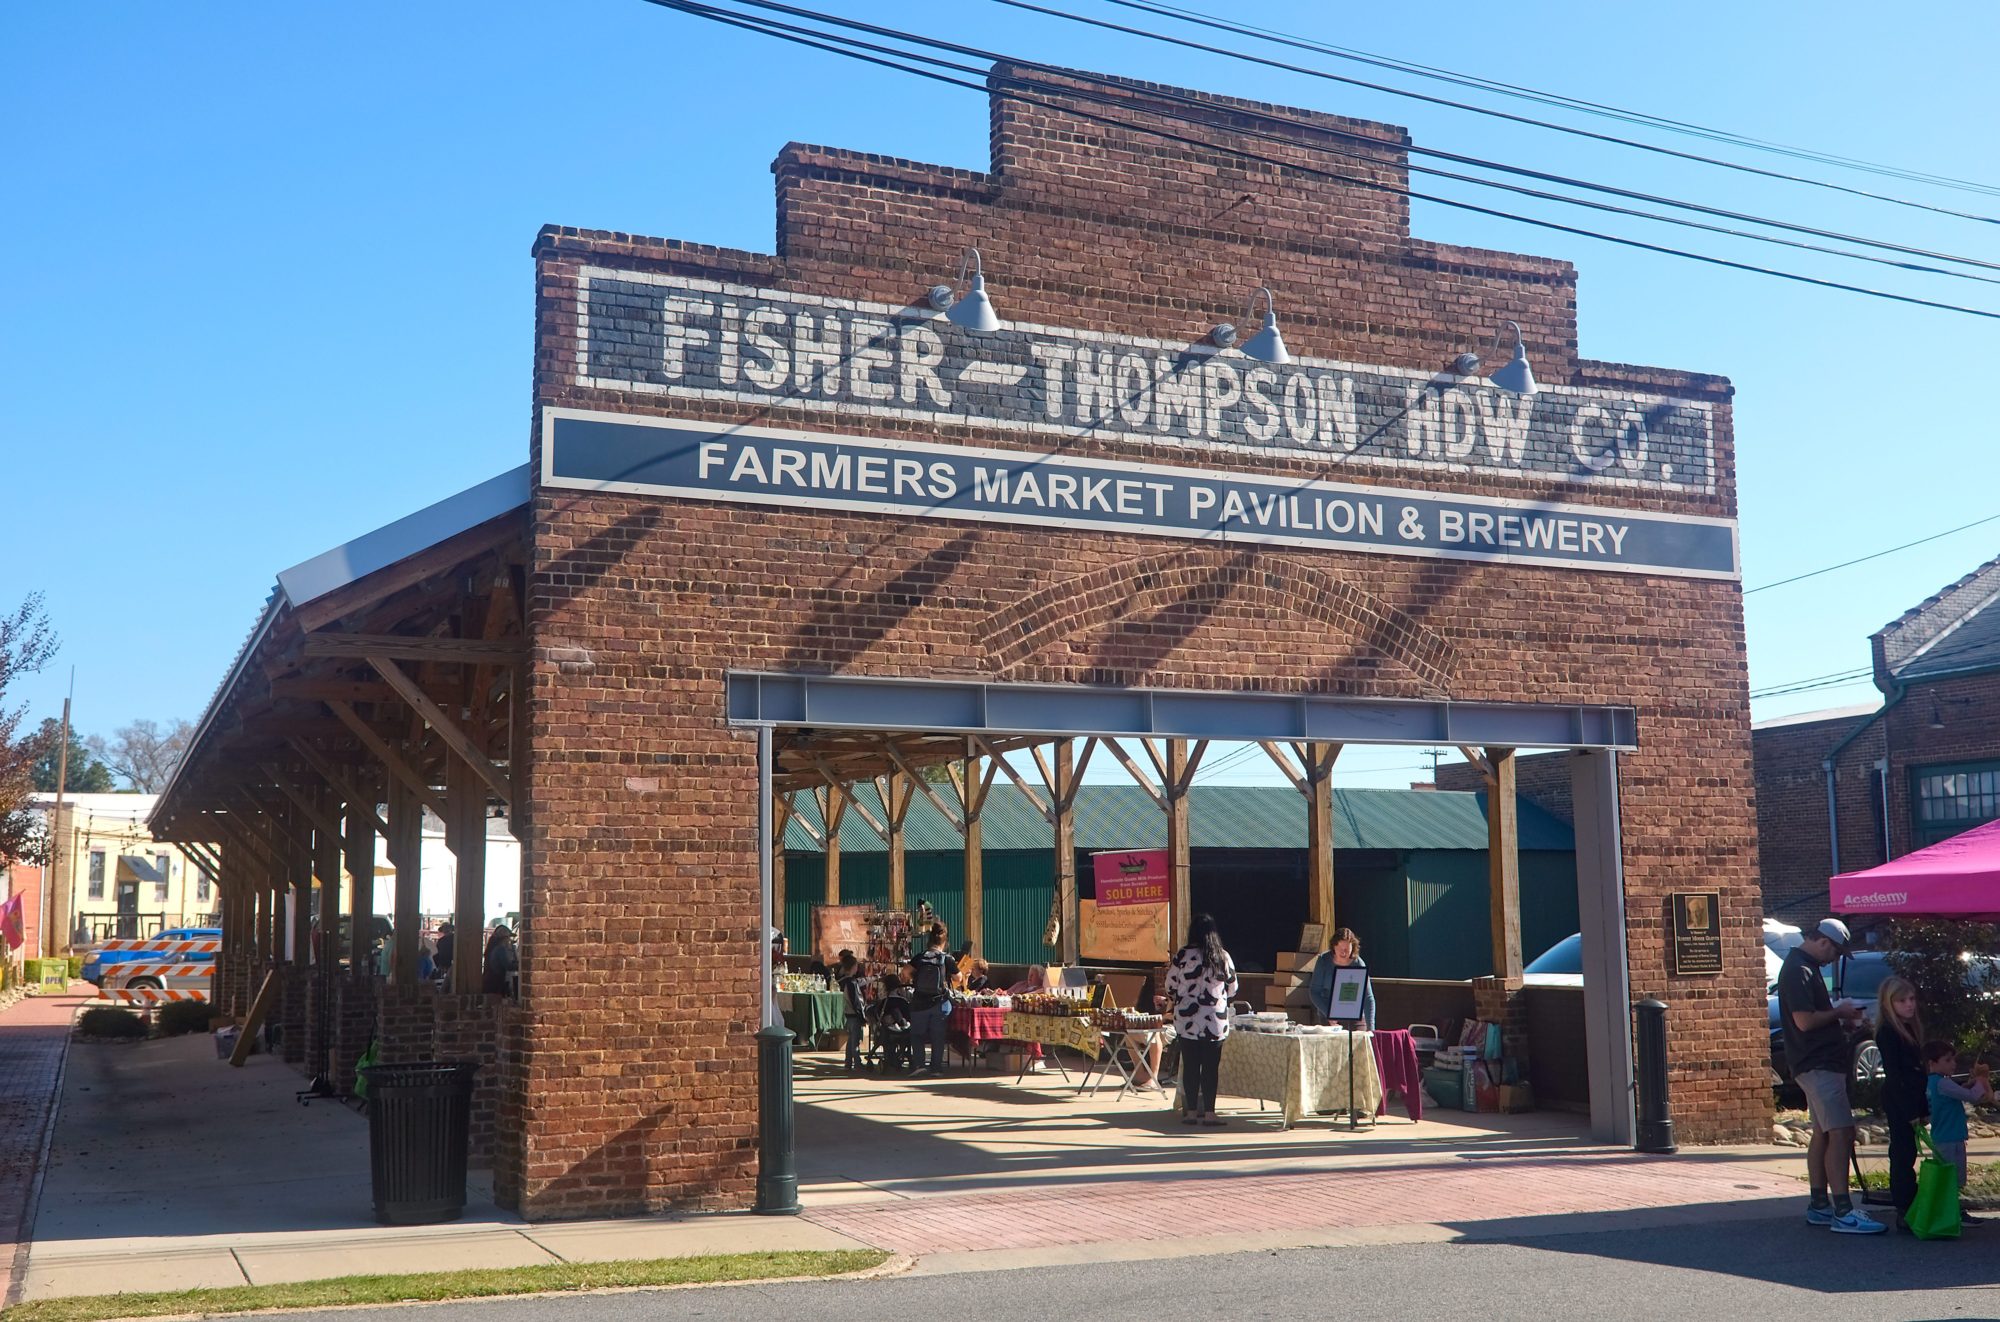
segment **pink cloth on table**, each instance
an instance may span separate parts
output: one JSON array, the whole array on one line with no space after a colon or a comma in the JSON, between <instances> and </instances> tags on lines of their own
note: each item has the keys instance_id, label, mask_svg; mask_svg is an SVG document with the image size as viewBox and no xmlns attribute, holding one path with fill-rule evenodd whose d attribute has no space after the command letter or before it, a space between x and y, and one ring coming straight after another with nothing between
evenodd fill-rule
<instances>
[{"instance_id":1,"label":"pink cloth on table","mask_svg":"<svg viewBox=\"0 0 2000 1322\"><path fill-rule=\"evenodd\" d=\"M1424 1095L1419 1059L1413 1040L1407 1030L1376 1031L1371 1038L1382 1088L1382 1101L1378 1109L1378 1115L1386 1112L1389 1094L1393 1092L1401 1094L1405 1111L1411 1121L1421 1121L1423 1117Z\"/></svg>"}]
</instances>

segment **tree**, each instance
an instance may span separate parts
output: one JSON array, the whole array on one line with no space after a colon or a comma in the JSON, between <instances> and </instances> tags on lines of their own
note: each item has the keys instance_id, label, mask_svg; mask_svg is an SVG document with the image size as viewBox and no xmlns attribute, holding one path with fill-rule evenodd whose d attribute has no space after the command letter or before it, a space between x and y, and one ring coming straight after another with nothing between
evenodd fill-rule
<instances>
[{"instance_id":1,"label":"tree","mask_svg":"<svg viewBox=\"0 0 2000 1322\"><path fill-rule=\"evenodd\" d=\"M93 755L74 729L70 731L67 767L59 766L61 724L56 718L45 718L37 734L43 750L35 762L33 770L34 789L50 794L57 790L59 769L66 774L64 789L68 794L112 792L115 788L112 772L102 761Z\"/></svg>"},{"instance_id":2,"label":"tree","mask_svg":"<svg viewBox=\"0 0 2000 1322\"><path fill-rule=\"evenodd\" d=\"M46 749L42 730L25 736L18 734L26 705L6 706L7 689L20 677L40 671L56 653L59 643L47 620L41 593L30 593L11 616L0 616L0 864L13 862L31 846L36 815L25 809L34 790L34 765Z\"/></svg>"},{"instance_id":3,"label":"tree","mask_svg":"<svg viewBox=\"0 0 2000 1322\"><path fill-rule=\"evenodd\" d=\"M176 719L166 728L151 719L138 719L116 730L110 740L95 735L88 743L90 752L133 790L143 793L157 793L163 789L186 749L193 732L190 722Z\"/></svg>"},{"instance_id":4,"label":"tree","mask_svg":"<svg viewBox=\"0 0 2000 1322\"><path fill-rule=\"evenodd\" d=\"M2000 1026L2000 1003L1994 999L2000 991L2000 977L1990 959L1968 960L1967 951L1982 953L1993 949L2000 932L1994 925L1957 920L1896 919L1888 932L1891 968L1915 987L1926 1032L1930 1038L1951 1042L1968 1062L1983 1057L1993 1048L1995 1028Z\"/></svg>"}]
</instances>

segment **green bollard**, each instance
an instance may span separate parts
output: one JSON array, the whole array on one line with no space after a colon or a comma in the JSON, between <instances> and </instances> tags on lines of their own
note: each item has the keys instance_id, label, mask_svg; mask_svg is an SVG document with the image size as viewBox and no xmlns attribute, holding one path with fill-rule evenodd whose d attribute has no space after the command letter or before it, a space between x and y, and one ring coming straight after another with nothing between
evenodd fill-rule
<instances>
[{"instance_id":1,"label":"green bollard","mask_svg":"<svg viewBox=\"0 0 2000 1322\"><path fill-rule=\"evenodd\" d=\"M793 1033L781 1024L771 1024L758 1031L759 1109L759 1172L754 1213L761 1215L797 1215L801 1211L795 1162L792 1066Z\"/></svg>"}]
</instances>

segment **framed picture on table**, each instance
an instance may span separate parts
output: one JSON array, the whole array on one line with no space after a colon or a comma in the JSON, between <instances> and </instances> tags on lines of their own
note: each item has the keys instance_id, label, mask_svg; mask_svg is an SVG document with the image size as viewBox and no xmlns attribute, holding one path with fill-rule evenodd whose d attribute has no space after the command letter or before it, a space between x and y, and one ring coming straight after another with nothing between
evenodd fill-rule
<instances>
[{"instance_id":1,"label":"framed picture on table","mask_svg":"<svg viewBox=\"0 0 2000 1322\"><path fill-rule=\"evenodd\" d=\"M1329 1002L1329 1020L1336 1022L1360 1020L1363 1016L1369 973L1365 966L1336 967L1333 971L1333 981Z\"/></svg>"}]
</instances>

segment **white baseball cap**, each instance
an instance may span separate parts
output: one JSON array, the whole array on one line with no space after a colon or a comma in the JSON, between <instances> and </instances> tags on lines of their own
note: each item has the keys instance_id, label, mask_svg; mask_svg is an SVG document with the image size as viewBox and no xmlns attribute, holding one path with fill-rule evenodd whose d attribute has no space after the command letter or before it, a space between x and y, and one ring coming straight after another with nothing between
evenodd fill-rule
<instances>
[{"instance_id":1,"label":"white baseball cap","mask_svg":"<svg viewBox=\"0 0 2000 1322\"><path fill-rule=\"evenodd\" d=\"M1817 934L1832 942L1840 953L1844 954L1850 951L1852 940L1848 927L1838 919L1828 918L1817 925Z\"/></svg>"}]
</instances>

